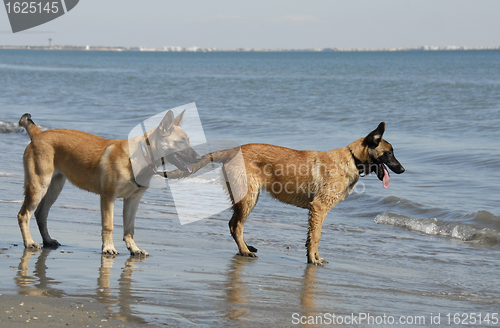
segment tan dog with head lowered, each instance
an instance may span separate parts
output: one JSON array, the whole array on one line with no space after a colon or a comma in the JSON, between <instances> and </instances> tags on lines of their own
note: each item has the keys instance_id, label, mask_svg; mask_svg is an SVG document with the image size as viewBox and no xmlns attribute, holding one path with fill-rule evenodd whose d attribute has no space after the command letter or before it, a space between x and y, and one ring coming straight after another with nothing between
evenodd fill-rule
<instances>
[{"instance_id":1,"label":"tan dog with head lowered","mask_svg":"<svg viewBox=\"0 0 500 328\"><path fill-rule=\"evenodd\" d=\"M245 220L256 204L261 189L265 189L273 197L283 202L309 210L309 226L306 244L307 250L307 262L321 266L326 261L319 256L318 248L323 221L329 211L349 194L357 182L361 174L368 174L375 172L385 188L389 186L389 174L385 165L398 175L405 170L395 157L391 144L381 138L386 127L383 121L376 129L366 136L342 148L324 152L318 151L302 151L266 144L249 144L236 148L214 152L203 156L201 161L193 166L193 173L211 162L224 163L223 172L227 181L234 181L231 185L226 182L230 197L233 202L233 214L229 224L230 231L239 249L239 255L255 257L256 248L246 245L243 234ZM226 165L241 151L244 161L244 168L237 165ZM168 178L187 177L190 173L178 171L168 173ZM246 194L239 202L234 202L235 194L241 194L243 188ZM240 181L246 174L246 184Z\"/></svg>"},{"instance_id":2,"label":"tan dog with head lowered","mask_svg":"<svg viewBox=\"0 0 500 328\"><path fill-rule=\"evenodd\" d=\"M146 137L140 136L130 140L106 139L80 131L64 129L49 130L42 132L31 119L31 115L24 114L18 124L26 129L32 141L26 148L23 159L25 178L25 200L17 217L25 247L39 249L40 245L34 241L29 231L30 218L34 212L43 241L44 247L56 247L60 245L58 241L50 237L47 227L48 212L60 193L67 179L81 189L100 195L102 234L102 254L117 254L112 238L114 201L118 198L124 198L123 217L124 241L131 254L147 256L147 252L138 248L133 239L135 215L141 198L149 184L136 181L131 163L131 158L139 159L144 162L144 169L140 176L141 181L148 181L156 173L154 168L162 160L172 163L181 170L191 171L191 163L199 162L200 156L190 147L188 135L180 126L184 112L174 118L173 112L169 110L158 127L147 132ZM160 154L151 159L147 154Z\"/></svg>"}]
</instances>

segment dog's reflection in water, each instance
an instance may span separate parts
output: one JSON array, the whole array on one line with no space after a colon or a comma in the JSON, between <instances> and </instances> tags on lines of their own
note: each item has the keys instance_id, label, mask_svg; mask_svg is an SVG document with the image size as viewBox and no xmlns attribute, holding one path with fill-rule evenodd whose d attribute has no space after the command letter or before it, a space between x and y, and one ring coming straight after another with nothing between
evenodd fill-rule
<instances>
[{"instance_id":1,"label":"dog's reflection in water","mask_svg":"<svg viewBox=\"0 0 500 328\"><path fill-rule=\"evenodd\" d=\"M29 249L24 249L18 266L18 270L14 279L15 284L18 288L18 292L20 295L24 295L44 297L59 297L66 296L66 294L63 290L55 287L62 282L47 276L47 268L46 261L52 249L43 248L41 251L37 251ZM29 269L29 264L32 257L37 254L36 260L33 271L32 273Z\"/></svg>"},{"instance_id":2,"label":"dog's reflection in water","mask_svg":"<svg viewBox=\"0 0 500 328\"><path fill-rule=\"evenodd\" d=\"M245 268L253 260L251 259L235 255L230 262L226 275L225 290L226 302L227 306L225 318L235 321L242 321L251 320L252 309L257 305L254 303L253 298L262 298L258 294L262 292L253 283L249 283ZM291 312L298 312L302 316L316 316L320 311L316 304L316 299L320 292L316 279L318 266L307 264L303 275L299 280L299 291L300 305ZM295 288L294 279L290 279L290 289ZM281 304L285 307L291 307L294 305L288 304ZM286 303L287 299L278 301ZM292 296L292 292L284 291L288 293ZM270 307L269 311L273 310Z\"/></svg>"},{"instance_id":3,"label":"dog's reflection in water","mask_svg":"<svg viewBox=\"0 0 500 328\"><path fill-rule=\"evenodd\" d=\"M127 322L146 323L145 320L133 314L132 305L137 304L142 298L133 294L133 282L132 275L136 268L135 262L144 262L145 257L130 256L126 261L122 269L118 282L118 288L109 287L112 281L112 269L117 255L101 255L101 265L99 269L99 275L97 281L97 287L96 294L99 301L106 304L106 308L110 311L112 318Z\"/></svg>"},{"instance_id":4,"label":"dog's reflection in water","mask_svg":"<svg viewBox=\"0 0 500 328\"><path fill-rule=\"evenodd\" d=\"M67 297L90 298L104 304L109 313L109 317L127 322L142 323L146 323L146 321L138 316L134 315L133 305L137 304L142 299L133 293L133 284L132 275L137 267L134 263L145 261L146 257L131 256L126 260L120 274L117 287L111 287L114 281L112 273L112 269L115 264L115 260L124 258L116 255L101 255L101 263L98 271L97 286L92 292L88 293L85 290L78 294L73 294L62 289L64 279L54 279L47 274L50 269L47 263L50 254L55 249L43 248L41 251L28 249L24 249L18 266L18 270L14 278L14 282L18 289L18 294L23 295L42 297L53 297L58 298ZM36 259L32 272L29 265L32 259Z\"/></svg>"}]
</instances>

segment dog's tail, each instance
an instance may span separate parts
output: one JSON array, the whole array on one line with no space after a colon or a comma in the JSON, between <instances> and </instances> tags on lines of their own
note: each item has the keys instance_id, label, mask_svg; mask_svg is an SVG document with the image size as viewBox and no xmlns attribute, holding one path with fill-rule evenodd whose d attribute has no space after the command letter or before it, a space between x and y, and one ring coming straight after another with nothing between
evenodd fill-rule
<instances>
[{"instance_id":1,"label":"dog's tail","mask_svg":"<svg viewBox=\"0 0 500 328\"><path fill-rule=\"evenodd\" d=\"M211 163L220 163L224 164L228 162L235 156L240 152L240 147L234 147L236 148L227 149L206 154L202 158L198 163L192 164L192 172L190 173L186 171L179 170L179 169L171 172L167 172L167 179L174 179L185 178L198 171L202 168Z\"/></svg>"},{"instance_id":2,"label":"dog's tail","mask_svg":"<svg viewBox=\"0 0 500 328\"><path fill-rule=\"evenodd\" d=\"M38 126L32 121L31 116L30 114L26 113L20 118L19 122L19 126L25 128L27 132L31 139L36 135L42 132Z\"/></svg>"}]
</instances>

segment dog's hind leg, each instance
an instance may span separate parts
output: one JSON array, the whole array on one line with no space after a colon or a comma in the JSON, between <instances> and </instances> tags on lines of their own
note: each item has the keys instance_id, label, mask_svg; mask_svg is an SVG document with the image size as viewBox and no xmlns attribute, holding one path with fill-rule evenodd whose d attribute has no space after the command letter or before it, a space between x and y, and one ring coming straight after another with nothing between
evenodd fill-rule
<instances>
[{"instance_id":1,"label":"dog's hind leg","mask_svg":"<svg viewBox=\"0 0 500 328\"><path fill-rule=\"evenodd\" d=\"M123 240L125 241L127 248L130 252L131 255L148 256L149 254L144 250L140 250L135 243L133 239L134 233L134 227L135 217L140 201L140 200L146 189L141 187L141 190L132 196L124 199L123 212L123 223L124 235Z\"/></svg>"},{"instance_id":2,"label":"dog's hind leg","mask_svg":"<svg viewBox=\"0 0 500 328\"><path fill-rule=\"evenodd\" d=\"M306 243L307 253L307 262L312 264L319 265L323 265L323 263L328 263L327 261L319 256L319 250L318 252L320 237L321 239L321 231L323 222L329 210L330 209L320 203L312 201L309 213L309 222L308 235Z\"/></svg>"},{"instance_id":3,"label":"dog's hind leg","mask_svg":"<svg viewBox=\"0 0 500 328\"><path fill-rule=\"evenodd\" d=\"M26 248L39 249L41 248L39 244L34 242L29 230L29 223L33 213L45 195L50 184L53 171L53 166L46 163L51 163L50 159L42 161L35 161L34 156L35 152L31 143L26 149L23 160L25 175L25 197L24 202L18 214L18 221L23 239L24 245Z\"/></svg>"},{"instance_id":4,"label":"dog's hind leg","mask_svg":"<svg viewBox=\"0 0 500 328\"><path fill-rule=\"evenodd\" d=\"M254 207L257 202L258 198L258 192L253 192L253 193L249 190L246 196L238 203L233 205L233 215L229 223L230 232L238 247L239 251L238 255L250 257L257 257L255 253L257 249L251 246L247 246L245 242L243 237L244 225L246 219Z\"/></svg>"},{"instance_id":5,"label":"dog's hind leg","mask_svg":"<svg viewBox=\"0 0 500 328\"><path fill-rule=\"evenodd\" d=\"M49 211L51 207L54 203L58 197L65 183L66 179L64 175L60 173L56 173L52 178L50 185L45 195L36 209L35 214L36 219L43 241L43 247L56 248L61 244L56 240L51 238L48 232L47 223L47 219Z\"/></svg>"}]
</instances>

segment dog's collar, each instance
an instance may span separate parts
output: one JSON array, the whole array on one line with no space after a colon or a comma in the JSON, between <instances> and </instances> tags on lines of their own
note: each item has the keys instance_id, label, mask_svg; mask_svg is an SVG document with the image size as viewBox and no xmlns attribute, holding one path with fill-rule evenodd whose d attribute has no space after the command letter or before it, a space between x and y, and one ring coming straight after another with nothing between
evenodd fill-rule
<instances>
[{"instance_id":1,"label":"dog's collar","mask_svg":"<svg viewBox=\"0 0 500 328\"><path fill-rule=\"evenodd\" d=\"M153 162L152 155L150 149L150 145L149 140L147 136L145 136L145 143L141 143L141 151L144 159L148 166L149 166L154 172L156 168Z\"/></svg>"},{"instance_id":2,"label":"dog's collar","mask_svg":"<svg viewBox=\"0 0 500 328\"><path fill-rule=\"evenodd\" d=\"M147 165L139 174L140 175L148 173L152 175L156 174L161 175L167 179L167 172L165 168L165 161L163 157L161 158L163 167L164 167L164 171L158 171L154 163L154 158L151 149L151 145L146 130L143 124L144 139L145 141L140 143L141 152L143 156L143 158ZM133 178L133 182L140 188L144 186L139 184L135 178Z\"/></svg>"},{"instance_id":3,"label":"dog's collar","mask_svg":"<svg viewBox=\"0 0 500 328\"><path fill-rule=\"evenodd\" d=\"M143 156L144 161L146 162L147 166L144 166L137 175L137 177L140 177L146 175L148 176L156 174L156 168L149 154L150 152L148 151L149 147L149 144L148 139L146 139L146 146L145 144L141 142L140 144L141 152ZM132 181L136 184L138 188L144 187L148 187L142 185L137 182L136 176L132 177ZM146 136L144 137L147 138Z\"/></svg>"},{"instance_id":4,"label":"dog's collar","mask_svg":"<svg viewBox=\"0 0 500 328\"><path fill-rule=\"evenodd\" d=\"M352 150L348 147L349 150L351 154L354 161L355 165L358 170L358 172L360 176L364 176L365 172L364 170L364 166L362 162L353 154Z\"/></svg>"},{"instance_id":5,"label":"dog's collar","mask_svg":"<svg viewBox=\"0 0 500 328\"><path fill-rule=\"evenodd\" d=\"M132 177L131 180L138 188L142 188L146 186L144 186L140 185L137 181L135 177Z\"/></svg>"},{"instance_id":6,"label":"dog's collar","mask_svg":"<svg viewBox=\"0 0 500 328\"><path fill-rule=\"evenodd\" d=\"M151 148L148 137L145 134L145 145L143 142L141 145L141 150L145 161L153 174L157 174L162 175L166 178L167 178L165 166L165 161L164 157L161 157L162 165L164 169L164 171L158 171L156 166L154 163L154 158L150 149L152 149Z\"/></svg>"}]
</instances>

